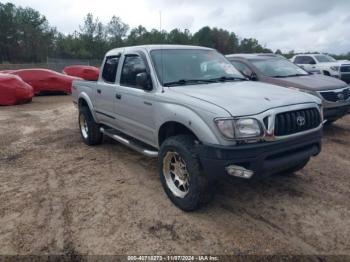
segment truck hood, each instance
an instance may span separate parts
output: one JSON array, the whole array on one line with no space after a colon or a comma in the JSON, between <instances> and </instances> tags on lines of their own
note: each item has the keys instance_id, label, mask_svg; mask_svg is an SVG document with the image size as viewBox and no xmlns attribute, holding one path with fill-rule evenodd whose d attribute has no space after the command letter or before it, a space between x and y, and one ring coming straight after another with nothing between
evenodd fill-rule
<instances>
[{"instance_id":1,"label":"truck hood","mask_svg":"<svg viewBox=\"0 0 350 262\"><path fill-rule=\"evenodd\" d=\"M275 84L280 85L286 87L292 87L314 91L319 91L337 89L347 87L346 83L336 78L317 74L315 75L311 75L291 77L281 78L271 78L271 82Z\"/></svg>"},{"instance_id":2,"label":"truck hood","mask_svg":"<svg viewBox=\"0 0 350 262\"><path fill-rule=\"evenodd\" d=\"M269 84L249 81L244 81L240 82L232 82L218 83L199 85L177 86L169 88L173 91L210 103L214 104L226 110L233 116L244 116L257 114L272 108L280 107L289 105L305 103L321 103L321 100L314 96L308 94L293 90Z\"/></svg>"}]
</instances>

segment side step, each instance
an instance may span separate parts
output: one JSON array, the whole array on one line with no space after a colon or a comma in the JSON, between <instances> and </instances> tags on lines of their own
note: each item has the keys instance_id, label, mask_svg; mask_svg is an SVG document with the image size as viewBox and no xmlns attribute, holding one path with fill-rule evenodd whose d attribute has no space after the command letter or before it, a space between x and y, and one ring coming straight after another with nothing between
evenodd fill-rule
<instances>
[{"instance_id":1,"label":"side step","mask_svg":"<svg viewBox=\"0 0 350 262\"><path fill-rule=\"evenodd\" d=\"M132 139L132 140L125 137L119 132L117 133L112 129L106 129L102 127L100 129L101 133L108 136L109 137L138 152L146 156L151 157L158 157L158 151L155 151L142 144L142 142L137 142L136 140Z\"/></svg>"}]
</instances>

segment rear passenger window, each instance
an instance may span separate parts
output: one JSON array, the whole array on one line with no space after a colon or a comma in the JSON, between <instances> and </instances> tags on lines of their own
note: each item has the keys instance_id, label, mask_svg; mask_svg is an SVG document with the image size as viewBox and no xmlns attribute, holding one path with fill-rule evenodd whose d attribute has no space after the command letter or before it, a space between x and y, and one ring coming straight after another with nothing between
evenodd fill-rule
<instances>
[{"instance_id":1,"label":"rear passenger window","mask_svg":"<svg viewBox=\"0 0 350 262\"><path fill-rule=\"evenodd\" d=\"M102 77L104 81L111 83L115 83L117 70L120 56L109 56L111 57L107 57L103 68Z\"/></svg>"},{"instance_id":2,"label":"rear passenger window","mask_svg":"<svg viewBox=\"0 0 350 262\"><path fill-rule=\"evenodd\" d=\"M122 70L120 84L126 86L139 88L138 87L136 83L136 75L140 73L147 72L146 66L143 60L140 56L136 55L129 55L125 57L123 68Z\"/></svg>"}]
</instances>

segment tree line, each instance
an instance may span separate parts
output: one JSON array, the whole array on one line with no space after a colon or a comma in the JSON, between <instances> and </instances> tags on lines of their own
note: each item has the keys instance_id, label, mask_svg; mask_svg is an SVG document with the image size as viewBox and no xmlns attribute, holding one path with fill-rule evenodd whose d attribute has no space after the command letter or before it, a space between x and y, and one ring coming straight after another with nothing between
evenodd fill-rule
<instances>
[{"instance_id":1,"label":"tree line","mask_svg":"<svg viewBox=\"0 0 350 262\"><path fill-rule=\"evenodd\" d=\"M193 34L188 30L173 29L169 32L164 30L151 29L150 31L141 25L132 29L118 17L114 15L107 24L103 24L99 19L94 17L91 13L87 14L78 30L71 34L66 35L60 32L54 27L50 25L46 17L36 10L28 7L24 8L10 3L0 4L0 63L44 62L47 57L74 59L101 59L109 49L124 46L148 44L174 44L197 45L215 48L223 54L236 53L271 53L272 51L259 43L255 38L241 38L233 32L218 28L212 28L205 26ZM275 52L281 53L279 49ZM291 55L291 52L285 55Z\"/></svg>"}]
</instances>

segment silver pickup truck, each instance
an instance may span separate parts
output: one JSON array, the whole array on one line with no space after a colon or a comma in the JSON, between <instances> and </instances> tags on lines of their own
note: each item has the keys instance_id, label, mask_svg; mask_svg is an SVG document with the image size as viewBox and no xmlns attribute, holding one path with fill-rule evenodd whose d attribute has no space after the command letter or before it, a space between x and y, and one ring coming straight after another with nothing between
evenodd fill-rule
<instances>
[{"instance_id":1,"label":"silver pickup truck","mask_svg":"<svg viewBox=\"0 0 350 262\"><path fill-rule=\"evenodd\" d=\"M201 47L169 45L152 45L120 48L109 51L104 58L98 82L74 81L72 87L73 99L79 110L78 120L82 139L88 145L99 145L105 135L149 157L158 157L160 178L165 191L174 204L186 211L194 210L210 200L213 192L213 183L221 177L230 176L248 179L266 174L296 171L304 167L311 157L317 155L321 149L321 138L323 119L320 99L311 95L272 85L249 81L239 73L225 57L212 49Z\"/></svg>"}]
</instances>

